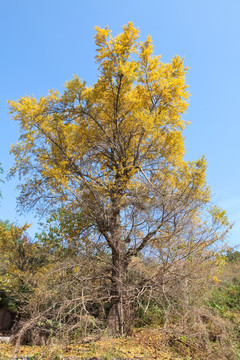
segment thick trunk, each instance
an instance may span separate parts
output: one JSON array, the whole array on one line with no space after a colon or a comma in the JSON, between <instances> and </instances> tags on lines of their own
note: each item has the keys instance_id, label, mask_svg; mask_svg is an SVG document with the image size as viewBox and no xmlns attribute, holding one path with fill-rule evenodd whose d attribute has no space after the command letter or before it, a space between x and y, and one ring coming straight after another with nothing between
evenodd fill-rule
<instances>
[{"instance_id":1,"label":"thick trunk","mask_svg":"<svg viewBox=\"0 0 240 360\"><path fill-rule=\"evenodd\" d=\"M122 194L122 184L121 177L122 175L117 173L115 187L111 198L112 206L111 233L111 241L113 245L112 250L112 270L111 299L111 303L110 310L108 316L107 322L107 326L111 333L117 334L118 333L122 335L124 332L128 317L128 308L126 286L127 264L125 257L125 244L122 238L122 232L120 214Z\"/></svg>"},{"instance_id":2,"label":"thick trunk","mask_svg":"<svg viewBox=\"0 0 240 360\"><path fill-rule=\"evenodd\" d=\"M126 283L126 278L127 266L122 254L118 254L113 252L112 257L112 277L111 300L111 305L107 321L107 326L111 333L117 334L118 333L122 335L125 331L129 316L129 309L127 300Z\"/></svg>"}]
</instances>

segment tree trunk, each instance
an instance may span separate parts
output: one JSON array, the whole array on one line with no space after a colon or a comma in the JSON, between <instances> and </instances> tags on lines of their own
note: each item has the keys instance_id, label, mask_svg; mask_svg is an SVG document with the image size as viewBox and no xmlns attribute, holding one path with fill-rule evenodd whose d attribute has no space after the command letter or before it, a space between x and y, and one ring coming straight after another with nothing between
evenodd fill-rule
<instances>
[{"instance_id":1,"label":"tree trunk","mask_svg":"<svg viewBox=\"0 0 240 360\"><path fill-rule=\"evenodd\" d=\"M111 197L112 207L111 232L111 238L114 245L112 248L112 269L111 300L110 309L107 320L107 326L110 332L114 334L118 334L122 335L124 332L128 316L127 317L128 312L126 289L127 262L125 258L125 248L126 244L122 238L122 231L120 215L122 193L122 189L121 174L117 173L115 187L113 193Z\"/></svg>"},{"instance_id":2,"label":"tree trunk","mask_svg":"<svg viewBox=\"0 0 240 360\"><path fill-rule=\"evenodd\" d=\"M127 265L122 253L112 252L112 277L111 300L111 305L107 320L107 326L109 330L112 334L118 334L123 335L126 325L128 318L129 311L128 310L128 306L126 294L126 279Z\"/></svg>"}]
</instances>

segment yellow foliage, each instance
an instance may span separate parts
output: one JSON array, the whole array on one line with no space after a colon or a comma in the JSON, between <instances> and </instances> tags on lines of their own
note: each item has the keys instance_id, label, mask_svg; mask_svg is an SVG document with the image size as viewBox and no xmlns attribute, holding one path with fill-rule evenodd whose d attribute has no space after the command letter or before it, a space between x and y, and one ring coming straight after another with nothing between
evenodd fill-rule
<instances>
[{"instance_id":1,"label":"yellow foliage","mask_svg":"<svg viewBox=\"0 0 240 360\"><path fill-rule=\"evenodd\" d=\"M65 91L63 95L51 90L47 96L37 99L30 97L23 97L18 101L9 101L10 111L14 119L19 121L21 126L21 140L10 150L15 154L16 164L11 173L18 171L20 176L26 175L31 170L35 175L30 186L40 192L45 190L40 179L47 179L47 187L51 188L50 194L58 194L63 201L60 192L72 190L72 179L78 183L91 183L95 190L103 194L115 184L116 176L121 177L123 186L136 186L136 174L141 167L150 169L153 162L164 160L168 167L175 166L184 171L190 167L183 159L184 147L182 132L186 123L181 117L188 105L188 95L185 77L187 69L178 55L167 64L162 63L159 56L153 55L152 37L148 36L145 42L138 41L139 31L131 22L123 28L123 32L114 38L108 28L103 29L96 26L95 40L98 53L96 57L101 74L98 80L92 87L88 87L76 76L65 84ZM94 157L95 164L100 164L101 176L96 165L92 167L79 160ZM198 173L201 171L204 180L205 168L199 166ZM73 192L82 192L81 186ZM22 186L23 194L28 191ZM76 168L83 167L83 171Z\"/></svg>"},{"instance_id":2,"label":"yellow foliage","mask_svg":"<svg viewBox=\"0 0 240 360\"><path fill-rule=\"evenodd\" d=\"M55 359L58 357L75 357L79 359L83 359L95 357L98 358L102 358L102 357L111 359L116 358L132 359L135 358L152 358L162 360L169 360L173 358L173 354L169 350L166 345L166 341L160 329L156 330L152 330L138 331L134 336L117 339L106 337L104 337L96 341L93 340L86 344L76 344L64 346L56 345L52 345L47 347L33 346L22 346L16 349L12 346L4 344L0 344L0 355L6 359L10 359L14 356L33 356L37 359ZM184 359L176 355L175 355L174 359L179 360Z\"/></svg>"},{"instance_id":3,"label":"yellow foliage","mask_svg":"<svg viewBox=\"0 0 240 360\"><path fill-rule=\"evenodd\" d=\"M96 83L90 87L76 76L65 84L65 89L63 94L51 90L47 96L38 99L28 96L9 102L11 115L20 123L21 134L19 142L10 149L15 156L15 164L11 171L12 176L17 173L22 178L19 201L22 207L28 210L34 208L40 211L46 209L53 211L62 208L74 213L81 213L82 219L81 226L92 230L91 238L95 239L96 231L104 238L113 250L115 241L125 243L118 249L130 256L141 250L151 238L155 239L155 244L162 242L162 238L156 239L160 232L168 235L169 243L174 239L181 239L176 221L184 223L186 228L185 214L193 224L202 220L198 213L209 201L211 195L205 179L206 161L204 157L195 161L185 161L184 157L185 153L183 131L187 123L182 117L188 106L189 93L185 80L187 69L179 56L174 56L169 63L163 63L160 56L154 55L152 40L150 36L143 42L139 40L139 31L130 21L120 34L113 38L109 29L96 27L95 41L97 49L96 59L100 73ZM222 226L229 226L223 214L213 211L214 218L221 222ZM205 245L210 244L212 240L208 240Z\"/></svg>"}]
</instances>

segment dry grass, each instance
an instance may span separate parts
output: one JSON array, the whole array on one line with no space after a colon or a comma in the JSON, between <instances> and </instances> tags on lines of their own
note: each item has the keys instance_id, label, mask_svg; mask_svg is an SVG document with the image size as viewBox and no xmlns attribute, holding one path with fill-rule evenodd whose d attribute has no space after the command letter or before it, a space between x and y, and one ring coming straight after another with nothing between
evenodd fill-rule
<instances>
[{"instance_id":1,"label":"dry grass","mask_svg":"<svg viewBox=\"0 0 240 360\"><path fill-rule=\"evenodd\" d=\"M158 329L146 329L137 331L130 337L118 338L112 338L105 336L98 340L90 340L84 343L62 346L58 344L52 345L48 347L32 346L20 346L14 349L14 346L7 344L0 344L0 360L22 358L27 355L29 359L39 360L78 359L84 359L84 358L105 360L116 359L139 359L180 360L186 360L183 358L172 354L167 347L166 335Z\"/></svg>"}]
</instances>

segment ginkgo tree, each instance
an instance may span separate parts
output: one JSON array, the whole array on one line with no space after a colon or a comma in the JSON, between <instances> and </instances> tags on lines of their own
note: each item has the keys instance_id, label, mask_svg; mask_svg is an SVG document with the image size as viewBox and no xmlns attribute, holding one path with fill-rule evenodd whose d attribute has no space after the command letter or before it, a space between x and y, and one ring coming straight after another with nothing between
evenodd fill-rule
<instances>
[{"instance_id":1,"label":"ginkgo tree","mask_svg":"<svg viewBox=\"0 0 240 360\"><path fill-rule=\"evenodd\" d=\"M110 309L107 321L110 330L123 332L126 321L130 313L130 306L128 300L127 281L128 267L132 258L145 251L155 250L163 254L166 249L187 246L188 252L201 251L216 241L221 235L218 229L220 225L228 225L224 214L215 210L213 226L209 229L210 223L201 212L208 206L210 199L210 191L205 180L206 162L204 158L189 162L184 159L184 140L182 132L186 125L182 117L188 106L188 93L185 78L187 70L179 56L174 56L169 63L163 63L160 56L153 55L153 47L150 35L145 42L139 41L139 31L130 21L120 34L113 38L109 29L96 27L95 41L97 49L96 61L99 65L99 76L95 84L88 86L76 76L65 84L65 89L62 95L58 92L51 90L47 96L39 99L27 96L15 101L10 101L10 112L20 125L20 138L18 143L12 147L12 152L15 156L15 164L11 171L12 175L18 173L21 179L20 187L19 205L21 209L29 211L33 209L41 213L61 211L71 215L71 219L75 219L79 232L78 240L83 244L105 244L111 253L111 290ZM202 230L194 232L196 228Z\"/></svg>"}]
</instances>

